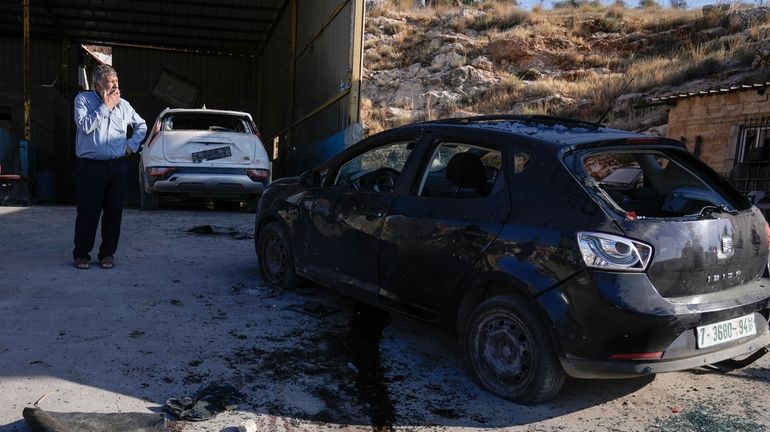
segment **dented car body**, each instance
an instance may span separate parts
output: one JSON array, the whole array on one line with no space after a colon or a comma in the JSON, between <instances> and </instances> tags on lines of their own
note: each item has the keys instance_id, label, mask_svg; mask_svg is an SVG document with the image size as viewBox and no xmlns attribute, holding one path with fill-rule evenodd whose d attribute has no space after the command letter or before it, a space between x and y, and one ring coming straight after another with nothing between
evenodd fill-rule
<instances>
[{"instance_id":1,"label":"dented car body","mask_svg":"<svg viewBox=\"0 0 770 432\"><path fill-rule=\"evenodd\" d=\"M268 282L290 288L306 278L384 309L443 324L456 331L472 375L482 387L502 397L521 403L539 403L557 395L567 375L582 378L621 378L692 368L764 353L769 342L770 282L767 277L769 229L760 211L676 141L543 116L490 116L413 124L372 136L301 177L274 181L261 198L256 216L255 245L262 277Z\"/></svg>"},{"instance_id":2,"label":"dented car body","mask_svg":"<svg viewBox=\"0 0 770 432\"><path fill-rule=\"evenodd\" d=\"M207 109L186 109L164 109L158 116L142 150L139 168L140 202L142 210L154 210L158 208L160 196L167 196L228 201L238 201L254 204L268 183L270 175L268 157L258 134L257 128L249 114L244 112Z\"/></svg>"}]
</instances>

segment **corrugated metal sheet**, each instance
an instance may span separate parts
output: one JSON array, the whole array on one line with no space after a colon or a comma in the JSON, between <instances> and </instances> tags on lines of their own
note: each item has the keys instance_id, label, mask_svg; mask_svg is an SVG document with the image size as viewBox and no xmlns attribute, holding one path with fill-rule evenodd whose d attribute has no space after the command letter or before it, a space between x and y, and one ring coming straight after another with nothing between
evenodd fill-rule
<instances>
[{"instance_id":1,"label":"corrugated metal sheet","mask_svg":"<svg viewBox=\"0 0 770 432\"><path fill-rule=\"evenodd\" d=\"M260 117L257 121L263 135L266 146L270 146L272 138L287 127L290 79L289 75L290 45L291 39L290 35L291 25L290 13L284 13L280 19L275 29L272 39L260 59L261 76Z\"/></svg>"},{"instance_id":2,"label":"corrugated metal sheet","mask_svg":"<svg viewBox=\"0 0 770 432\"><path fill-rule=\"evenodd\" d=\"M146 121L150 122L170 103L152 95L162 70L196 87L198 91L194 106L199 107L205 104L209 108L238 110L248 112L258 120L258 76L257 59L244 56L218 56L125 47L113 47L113 64L119 75L121 89L126 98Z\"/></svg>"},{"instance_id":3,"label":"corrugated metal sheet","mask_svg":"<svg viewBox=\"0 0 770 432\"><path fill-rule=\"evenodd\" d=\"M273 38L265 50L261 57L262 78L264 82L269 84L274 82L281 76L287 73L290 57L290 30L291 22L289 13L284 13L279 20L275 28Z\"/></svg>"},{"instance_id":4,"label":"corrugated metal sheet","mask_svg":"<svg viewBox=\"0 0 770 432\"><path fill-rule=\"evenodd\" d=\"M274 177L295 174L314 166L343 149L345 144L345 132L349 125L351 73L352 25L355 2L364 0L296 0L296 35L291 34L291 5L281 19L263 56L262 95L262 125L266 141L270 141L275 136L281 135L282 149L280 159L273 164L277 169ZM296 50L292 69L292 59L279 53L291 53L291 40L296 40ZM286 59L282 61L270 62L274 59ZM288 135L290 142L284 141Z\"/></svg>"},{"instance_id":5,"label":"corrugated metal sheet","mask_svg":"<svg viewBox=\"0 0 770 432\"><path fill-rule=\"evenodd\" d=\"M329 24L297 59L295 106L295 119L302 119L314 110L350 87L350 56L351 34L350 17L352 9L351 3L347 2L341 13ZM308 27L305 22L299 21L298 29Z\"/></svg>"},{"instance_id":6,"label":"corrugated metal sheet","mask_svg":"<svg viewBox=\"0 0 770 432\"><path fill-rule=\"evenodd\" d=\"M46 0L30 2L31 38L36 39L64 39L83 42L130 46L149 46L216 54L245 54L255 57L260 53L271 33L275 22L284 10L288 0L226 0L208 1L102 0L96 1ZM22 29L20 17L22 13L22 1L5 1L0 9L0 35L21 35Z\"/></svg>"},{"instance_id":7,"label":"corrugated metal sheet","mask_svg":"<svg viewBox=\"0 0 770 432\"><path fill-rule=\"evenodd\" d=\"M32 40L30 44L30 82L32 86L52 83L60 73L60 67L62 56L62 42ZM23 39L0 38L0 82L22 84L23 80Z\"/></svg>"},{"instance_id":8,"label":"corrugated metal sheet","mask_svg":"<svg viewBox=\"0 0 770 432\"><path fill-rule=\"evenodd\" d=\"M303 49L317 33L321 28L326 20L329 19L336 9L346 3L350 6L351 0L313 0L309 1L300 2L300 7L298 11L298 21L300 24L297 30L297 37L298 51ZM350 12L348 11L348 17Z\"/></svg>"},{"instance_id":9,"label":"corrugated metal sheet","mask_svg":"<svg viewBox=\"0 0 770 432\"><path fill-rule=\"evenodd\" d=\"M294 136L297 152L293 166L295 174L314 167L345 148L342 135L347 127L348 113L348 100L344 98L314 116L310 119L297 125L294 130ZM336 135L341 139L330 139Z\"/></svg>"}]
</instances>

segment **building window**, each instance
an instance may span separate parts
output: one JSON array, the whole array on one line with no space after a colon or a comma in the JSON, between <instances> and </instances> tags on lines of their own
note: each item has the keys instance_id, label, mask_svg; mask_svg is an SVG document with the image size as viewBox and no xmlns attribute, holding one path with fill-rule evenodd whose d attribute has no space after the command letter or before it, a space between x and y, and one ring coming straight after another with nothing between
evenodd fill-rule
<instances>
[{"instance_id":1,"label":"building window","mask_svg":"<svg viewBox=\"0 0 770 432\"><path fill-rule=\"evenodd\" d=\"M762 124L758 125L748 125L742 127L737 148L738 153L736 159L736 163L762 161L770 161L770 124Z\"/></svg>"}]
</instances>

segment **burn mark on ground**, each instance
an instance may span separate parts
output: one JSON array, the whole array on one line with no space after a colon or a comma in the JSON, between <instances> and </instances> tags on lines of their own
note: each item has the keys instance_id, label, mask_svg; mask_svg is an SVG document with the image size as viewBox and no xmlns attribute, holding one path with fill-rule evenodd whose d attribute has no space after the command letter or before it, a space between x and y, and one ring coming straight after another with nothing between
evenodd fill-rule
<instances>
[{"instance_id":1,"label":"burn mark on ground","mask_svg":"<svg viewBox=\"0 0 770 432\"><path fill-rule=\"evenodd\" d=\"M364 305L357 305L354 312L347 324L321 321L315 332L295 332L282 338L274 335L257 338L259 343L236 350L221 357L224 362L241 382L253 383L247 403L277 415L296 415L311 421L329 422L341 424L371 424L376 431L391 431L396 419L396 409L386 384L395 378L386 379L387 369L381 357L380 348L383 330L390 322L389 314ZM310 397L324 402L322 409L312 412L299 412L297 407L288 406L288 401L275 400L269 392L272 387L284 387L288 385L297 386ZM404 376L397 376L395 380L403 380Z\"/></svg>"}]
</instances>

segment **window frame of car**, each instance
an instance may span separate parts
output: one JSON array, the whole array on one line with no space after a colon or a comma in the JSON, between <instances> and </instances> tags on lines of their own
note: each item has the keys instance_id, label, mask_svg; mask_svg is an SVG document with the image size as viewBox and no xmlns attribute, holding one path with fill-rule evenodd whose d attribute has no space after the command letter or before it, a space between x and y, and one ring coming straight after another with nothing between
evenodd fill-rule
<instances>
[{"instance_id":1,"label":"window frame of car","mask_svg":"<svg viewBox=\"0 0 770 432\"><path fill-rule=\"evenodd\" d=\"M420 160L425 144L424 131L410 128L403 130L397 129L368 137L339 154L317 168L321 179L319 187L334 187L347 188L335 184L339 170L348 162L372 150L401 142L414 142L413 147L405 163L393 192L369 192L373 193L379 193L398 194L403 193L404 187L412 182L406 180L412 179Z\"/></svg>"},{"instance_id":2,"label":"window frame of car","mask_svg":"<svg viewBox=\"0 0 770 432\"><path fill-rule=\"evenodd\" d=\"M189 116L191 117L198 116L204 118L209 117L213 118L218 117L225 117L240 121L243 131L235 129L225 132L253 135L257 133L254 130L255 125L249 115L243 114L204 112L185 112L179 111L177 112L169 112L163 115L160 121L160 128L158 132L201 131L207 131L216 132L218 130L190 128L177 129L173 127L174 118L178 116L182 118Z\"/></svg>"},{"instance_id":3,"label":"window frame of car","mask_svg":"<svg viewBox=\"0 0 770 432\"><path fill-rule=\"evenodd\" d=\"M406 193L412 196L434 199L459 199L466 200L470 198L462 198L427 196L420 195L423 179L429 174L431 162L436 151L441 145L447 143L487 149L500 152L501 158L501 166L495 182L502 182L502 187L494 186L492 191L489 195L471 199L488 199L498 193L503 192L507 193L509 180L508 170L510 155L510 146L503 143L504 139L510 139L510 137L492 136L478 137L478 132L474 127L472 131L465 128L461 131L446 132L442 131L437 131L431 134L425 145L424 153L411 183Z\"/></svg>"}]
</instances>

